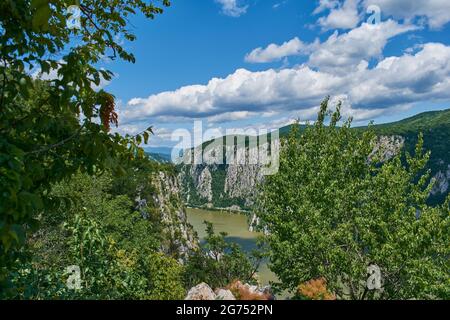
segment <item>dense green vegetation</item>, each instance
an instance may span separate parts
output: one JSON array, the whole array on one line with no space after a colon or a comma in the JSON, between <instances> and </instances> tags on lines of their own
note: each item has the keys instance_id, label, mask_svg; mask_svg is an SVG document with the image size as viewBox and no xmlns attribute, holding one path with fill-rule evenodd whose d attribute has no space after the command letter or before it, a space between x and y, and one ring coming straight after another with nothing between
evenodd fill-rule
<instances>
[{"instance_id":1,"label":"dense green vegetation","mask_svg":"<svg viewBox=\"0 0 450 320\"><path fill-rule=\"evenodd\" d=\"M397 135L405 138L405 150L412 153L417 142L418 133L423 133L424 149L431 152L430 158L426 168L431 170L433 175L440 171L446 172L449 164L450 166L450 146L448 142L450 141L450 109L446 110L423 113L407 119L393 123L373 126L373 128L377 135ZM442 203L450 192L450 188L446 193L442 194L432 195L429 200L429 204L438 204Z\"/></svg>"},{"instance_id":2,"label":"dense green vegetation","mask_svg":"<svg viewBox=\"0 0 450 320\"><path fill-rule=\"evenodd\" d=\"M282 288L294 290L301 284L314 279L324 278L329 289L340 299L375 299L450 298L449 284L450 274L449 248L450 238L450 196L442 206L432 207L425 204L432 185L429 179L429 170L422 174L431 154L423 152L423 136L419 135L414 155L406 154L406 166L401 162L401 154L380 165L381 154L370 157L376 132L371 126L361 134L350 129L351 121L347 121L341 128L336 126L340 119L339 106L335 113L328 113L328 99L322 103L317 123L306 127L300 137L296 128L292 130L280 155L280 172L268 177L262 188L258 206L258 215L271 234L267 237L270 247L271 268L280 278ZM367 267L377 265L381 271L382 286L380 290L369 290L367 284L368 274ZM330 125L325 126L326 115L331 115Z\"/></svg>"},{"instance_id":3,"label":"dense green vegetation","mask_svg":"<svg viewBox=\"0 0 450 320\"><path fill-rule=\"evenodd\" d=\"M248 257L237 244L225 242L226 233L215 234L213 226L211 223L205 221L207 234L203 248L195 252L191 257L186 267L186 283L194 287L197 283L205 282L214 288L225 287L237 280L243 281L249 283L255 283L256 279L255 275L264 256L264 252L262 244Z\"/></svg>"},{"instance_id":4,"label":"dense green vegetation","mask_svg":"<svg viewBox=\"0 0 450 320\"><path fill-rule=\"evenodd\" d=\"M116 41L118 35L123 35L129 42L136 39L127 27L127 18L138 11L151 18L162 12L162 7L170 4L167 0L156 6L141 0L103 1L86 0L81 4L77 1L19 0L0 2L1 33L0 37L0 185L0 289L4 288L11 269L22 255L21 250L29 233L38 228L38 215L53 204L49 196L52 185L80 171L92 174L96 171L111 170L116 174L124 173L123 165L135 158L143 156L143 151L136 146L149 138L151 128L133 137L110 133L110 126L118 124L114 96L102 90L93 90L103 80L111 80L113 73L97 66L103 57L118 58L133 62L135 58ZM72 4L78 4L82 12L81 21L82 28L68 28L66 7ZM57 77L50 81L37 81L32 73L36 70L44 73L57 72Z\"/></svg>"},{"instance_id":5,"label":"dense green vegetation","mask_svg":"<svg viewBox=\"0 0 450 320\"><path fill-rule=\"evenodd\" d=\"M170 1L116 0L55 1L43 0L0 1L0 294L0 298L39 299L176 299L183 298L186 292L185 269L179 248L187 240L166 220L176 216L175 210L181 207L178 198L172 195L163 219L160 204L153 200L163 192L156 188L160 171L170 178L174 172L173 167L149 161L139 145L149 139L152 132L152 127L134 136L123 136L111 132L111 126L117 126L119 120L115 108L115 97L108 92L97 89L101 82L111 80L113 73L98 66L102 60L119 58L129 62L135 62L134 54L126 51L119 36L130 42L137 39L128 26L130 15L141 14L152 19L170 5ZM67 23L69 5L77 5L81 11L80 28L68 28ZM81 289L69 287L75 270L67 271L68 266L79 266ZM39 80L49 73L57 73L53 80ZM136 207L137 196L146 201L144 205Z\"/></svg>"},{"instance_id":6,"label":"dense green vegetation","mask_svg":"<svg viewBox=\"0 0 450 320\"><path fill-rule=\"evenodd\" d=\"M36 218L40 226L39 230L31 234L23 250L30 258L10 268L9 287L2 292L2 297L34 299L66 298L89 299L99 298L119 299L174 299L184 297L184 288L181 281L182 269L175 257L159 253L163 225L154 206L150 204L145 210L145 219L142 212L135 210L134 200L127 195L127 190L122 187L132 185L137 175L134 168L128 171L127 184L113 179L109 172L97 173L91 175L79 173L70 178L53 185L48 197L61 203L57 206L44 208ZM71 265L79 265L81 272L81 288L73 291L65 285L69 275L64 271ZM148 181L155 168L149 161L146 173ZM153 192L149 184L142 192ZM165 265L165 269L155 272L161 264Z\"/></svg>"},{"instance_id":7,"label":"dense green vegetation","mask_svg":"<svg viewBox=\"0 0 450 320\"><path fill-rule=\"evenodd\" d=\"M227 285L234 279L248 278L254 271L254 266L249 258L235 245L230 246L224 243L224 235L215 235L211 228L208 237L203 245L190 253L190 257L184 257L177 247L182 237L174 237L166 230L167 226L161 217L160 209L157 203L148 203L144 208L137 208L134 199L138 189L141 197L149 199L159 192L152 183L154 172L167 172L166 168L151 161L141 160L127 170L127 174L119 178L115 178L108 172L98 173L91 175L78 173L69 179L53 185L49 197L60 200L59 207L43 209L37 218L40 226L39 231L31 234L23 251L30 258L10 268L9 288L1 292L1 298L41 299L183 299L188 289L202 281L215 279L212 285ZM80 269L81 288L76 290L66 286L71 274L66 272L67 266L77 265ZM224 255L220 262L214 258L212 252L216 255Z\"/></svg>"}]
</instances>

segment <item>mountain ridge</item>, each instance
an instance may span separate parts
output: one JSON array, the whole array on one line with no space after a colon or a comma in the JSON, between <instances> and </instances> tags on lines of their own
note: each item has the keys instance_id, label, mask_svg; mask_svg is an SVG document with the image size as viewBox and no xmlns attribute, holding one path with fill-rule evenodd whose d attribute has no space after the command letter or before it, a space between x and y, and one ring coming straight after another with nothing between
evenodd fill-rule
<instances>
[{"instance_id":1,"label":"mountain ridge","mask_svg":"<svg viewBox=\"0 0 450 320\"><path fill-rule=\"evenodd\" d=\"M387 159L401 150L413 153L420 133L424 135L424 149L431 152L430 160L428 166L437 181L430 197L430 203L441 203L450 191L450 137L450 108L445 110L424 112L395 122L375 125L370 125L380 139L379 143L383 144L387 149ZM209 165L204 164L200 165L179 165L178 168L183 198L186 204L193 207L218 208L228 208L232 210L249 210L253 204L252 200L256 186L263 178L257 165ZM284 138L295 124L280 128L280 137ZM353 127L353 130L362 131L367 130L368 126ZM203 148L209 145L212 141L203 142ZM305 125L299 125L301 130L305 128Z\"/></svg>"}]
</instances>

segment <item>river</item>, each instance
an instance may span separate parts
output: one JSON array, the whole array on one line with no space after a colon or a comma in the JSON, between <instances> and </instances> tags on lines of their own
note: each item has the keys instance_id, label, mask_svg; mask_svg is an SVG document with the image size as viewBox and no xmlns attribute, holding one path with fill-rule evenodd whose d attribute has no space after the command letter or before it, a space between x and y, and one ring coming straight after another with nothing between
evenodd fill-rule
<instances>
[{"instance_id":1,"label":"river","mask_svg":"<svg viewBox=\"0 0 450 320\"><path fill-rule=\"evenodd\" d=\"M223 232L227 233L226 241L233 242L239 244L245 252L249 252L257 247L256 244L257 238L261 234L248 231L248 224L247 217L242 214L230 213L219 211L214 211L198 209L189 209L187 211L187 217L189 222L198 234L200 240L203 240L206 235L206 227L204 223L205 220L212 223L216 233ZM268 285L270 281L277 281L276 276L269 269L267 263L262 263L258 271L258 279L262 285Z\"/></svg>"}]
</instances>

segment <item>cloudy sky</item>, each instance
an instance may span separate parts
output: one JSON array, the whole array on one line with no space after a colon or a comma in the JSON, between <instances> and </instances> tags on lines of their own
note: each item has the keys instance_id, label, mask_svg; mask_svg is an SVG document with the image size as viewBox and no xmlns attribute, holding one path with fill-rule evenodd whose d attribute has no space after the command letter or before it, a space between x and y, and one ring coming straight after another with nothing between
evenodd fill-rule
<instances>
[{"instance_id":1,"label":"cloudy sky","mask_svg":"<svg viewBox=\"0 0 450 320\"><path fill-rule=\"evenodd\" d=\"M195 120L202 120L205 128L216 128L223 131L227 128L265 128L274 129L296 120L314 120L320 100L330 94L333 101L343 101L344 115L354 117L355 124L365 124L372 120L378 123L394 121L424 111L450 108L450 0L172 0L172 7L154 21L148 21L138 16L132 23L138 38L136 42L124 45L136 54L137 64L116 62L105 65L118 76L106 87L120 100L120 132L133 134L154 124L156 135L151 141L151 146L172 146L171 133L178 128L192 129Z\"/></svg>"}]
</instances>

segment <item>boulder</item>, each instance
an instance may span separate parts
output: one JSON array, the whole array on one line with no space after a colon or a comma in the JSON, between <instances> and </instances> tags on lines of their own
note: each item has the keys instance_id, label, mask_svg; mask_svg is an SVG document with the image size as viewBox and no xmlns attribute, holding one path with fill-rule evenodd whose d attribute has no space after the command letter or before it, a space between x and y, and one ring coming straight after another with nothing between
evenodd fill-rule
<instances>
[{"instance_id":1,"label":"boulder","mask_svg":"<svg viewBox=\"0 0 450 320\"><path fill-rule=\"evenodd\" d=\"M230 290L222 289L218 289L216 293L216 299L219 300L236 300L236 299Z\"/></svg>"},{"instance_id":2,"label":"boulder","mask_svg":"<svg viewBox=\"0 0 450 320\"><path fill-rule=\"evenodd\" d=\"M185 300L214 300L216 299L216 295L210 287L206 283L202 283L190 289Z\"/></svg>"}]
</instances>

